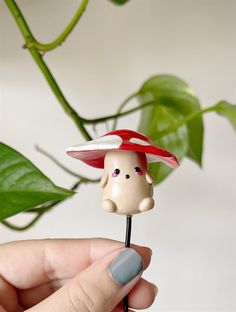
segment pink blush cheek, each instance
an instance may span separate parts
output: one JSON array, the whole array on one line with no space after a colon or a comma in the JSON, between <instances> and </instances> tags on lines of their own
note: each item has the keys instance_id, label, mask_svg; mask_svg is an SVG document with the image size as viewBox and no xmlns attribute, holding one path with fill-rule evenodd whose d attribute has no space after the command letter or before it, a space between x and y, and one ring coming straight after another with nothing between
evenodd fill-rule
<instances>
[{"instance_id":1,"label":"pink blush cheek","mask_svg":"<svg viewBox=\"0 0 236 312\"><path fill-rule=\"evenodd\" d=\"M117 177L118 175L118 173L117 175L114 171L112 174L112 177Z\"/></svg>"},{"instance_id":2,"label":"pink blush cheek","mask_svg":"<svg viewBox=\"0 0 236 312\"><path fill-rule=\"evenodd\" d=\"M138 176L142 176L143 175L142 172L138 172L136 173Z\"/></svg>"}]
</instances>

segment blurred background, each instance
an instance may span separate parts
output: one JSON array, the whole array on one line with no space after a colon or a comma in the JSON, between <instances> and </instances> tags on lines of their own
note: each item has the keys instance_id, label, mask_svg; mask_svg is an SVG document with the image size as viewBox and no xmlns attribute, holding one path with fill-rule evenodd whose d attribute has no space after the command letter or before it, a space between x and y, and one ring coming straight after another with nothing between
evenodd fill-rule
<instances>
[{"instance_id":1,"label":"blurred background","mask_svg":"<svg viewBox=\"0 0 236 312\"><path fill-rule=\"evenodd\" d=\"M143 82L152 75L166 73L176 75L188 82L198 95L203 107L211 105L223 99L236 104L236 0L132 0L126 5L118 7L105 0L91 0L81 21L64 44L44 57L71 105L84 117L93 118L115 112L118 105L129 95L140 87ZM152 264L144 275L159 286L158 299L148 311L232 312L236 310L236 168L236 139L230 124L224 119L212 113L205 116L205 147L202 170L188 160L183 161L180 168L155 189L155 210L134 217L132 239L134 243L150 246L153 250ZM12 16L2 1L0 7L0 77L1 81L0 124L0 136L2 141L18 150L30 159L59 186L70 187L75 180L34 149L35 143L51 153L70 168L93 178L101 176L101 172L66 156L65 151L67 147L83 141L72 121L65 115L27 50L22 49L24 42ZM12 240L63 237L104 237L123 240L125 231L125 218L106 213L101 208L100 189L98 185L83 185L75 197L58 206L47 214L30 230L20 233L11 231L0 225L0 242L7 242ZM78 1L68 0L18 0L19 5L38 41L49 42L61 32L71 18L78 6ZM135 129L139 119L139 113L121 120L119 127ZM19 224L27 222L29 216L21 215L9 219ZM107 131L104 127L99 126L98 135Z\"/></svg>"}]
</instances>

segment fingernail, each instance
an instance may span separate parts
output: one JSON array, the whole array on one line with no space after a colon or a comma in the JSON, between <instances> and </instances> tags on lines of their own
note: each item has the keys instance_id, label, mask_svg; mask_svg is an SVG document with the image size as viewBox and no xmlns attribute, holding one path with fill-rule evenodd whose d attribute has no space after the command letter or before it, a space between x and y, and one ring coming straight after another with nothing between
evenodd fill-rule
<instances>
[{"instance_id":1,"label":"fingernail","mask_svg":"<svg viewBox=\"0 0 236 312\"><path fill-rule=\"evenodd\" d=\"M143 269L143 265L141 256L133 249L132 248L128 248L119 253L119 254L111 263L109 267L109 272L112 279L116 282L121 285L124 285L128 283L133 279L140 274Z\"/></svg>"}]
</instances>

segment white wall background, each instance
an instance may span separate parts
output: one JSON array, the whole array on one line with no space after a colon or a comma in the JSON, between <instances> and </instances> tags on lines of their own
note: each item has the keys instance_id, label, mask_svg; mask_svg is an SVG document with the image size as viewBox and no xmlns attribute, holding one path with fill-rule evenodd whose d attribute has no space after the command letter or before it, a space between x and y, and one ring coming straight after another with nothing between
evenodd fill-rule
<instances>
[{"instance_id":1,"label":"white wall background","mask_svg":"<svg viewBox=\"0 0 236 312\"><path fill-rule=\"evenodd\" d=\"M87 10L80 24L65 43L58 49L44 56L69 101L85 117L95 117L114 112L120 102L139 87L144 80L156 73L172 73L185 79L198 94L204 107L223 99L236 103L236 42L236 0L134 0L122 7L117 7L104 0L91 0ZM149 311L236 312L236 204L236 140L232 128L223 118L211 114L204 117L206 127L205 138L204 169L200 169L188 160L184 160L180 168L165 182L156 189L156 209L149 213L134 217L133 242L148 245L153 248L153 262L144 276L159 285L159 297ZM71 121L62 111L40 72L27 51L22 49L23 41L14 21L3 2L0 2L0 59L1 81L0 136L2 141L14 147L28 157L59 185L67 187L75 181L34 149L36 143L49 151L71 168L92 177L99 176L98 172L66 156L64 151L67 146L81 142L82 138ZM50 212L34 227L26 232L14 233L0 225L0 242L20 239L54 237L88 237L103 236L123 240L125 222L124 218L104 213L100 206L100 191L98 186L91 185L81 187L77 196ZM79 1L67 0L30 0L18 0L19 4L38 39L44 42L52 40L63 28L74 13ZM121 120L121 127L135 126L138 115ZM20 224L26 221L26 217L18 216L11 219ZM106 130L100 127L100 134Z\"/></svg>"}]
</instances>

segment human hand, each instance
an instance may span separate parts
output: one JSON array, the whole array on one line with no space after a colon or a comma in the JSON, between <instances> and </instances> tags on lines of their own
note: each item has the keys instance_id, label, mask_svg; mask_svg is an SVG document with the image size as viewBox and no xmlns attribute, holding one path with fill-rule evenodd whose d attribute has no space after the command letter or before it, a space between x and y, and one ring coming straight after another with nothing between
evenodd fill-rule
<instances>
[{"instance_id":1,"label":"human hand","mask_svg":"<svg viewBox=\"0 0 236 312\"><path fill-rule=\"evenodd\" d=\"M51 239L43 240L19 241L0 245L0 312L19 312L23 311L34 312L119 312L123 311L122 299L129 293L129 304L132 309L145 309L153 303L157 290L153 284L140 277L143 270L148 267L151 257L151 252L149 248L132 245L132 249L124 249L122 243L105 239Z\"/></svg>"}]
</instances>

